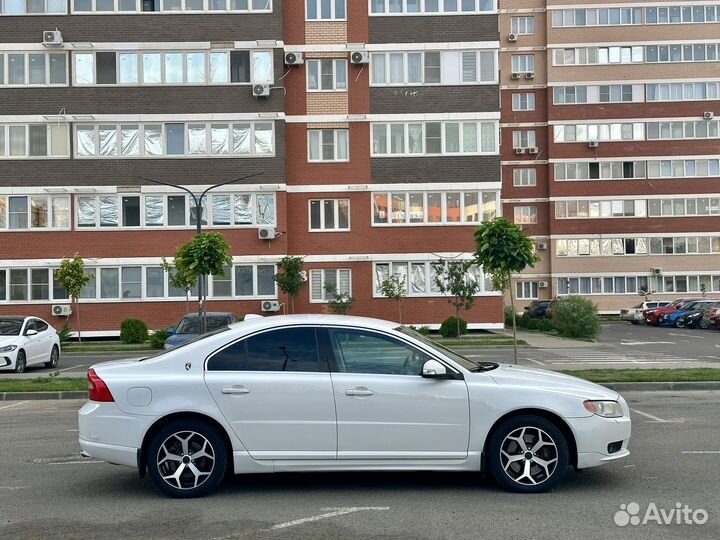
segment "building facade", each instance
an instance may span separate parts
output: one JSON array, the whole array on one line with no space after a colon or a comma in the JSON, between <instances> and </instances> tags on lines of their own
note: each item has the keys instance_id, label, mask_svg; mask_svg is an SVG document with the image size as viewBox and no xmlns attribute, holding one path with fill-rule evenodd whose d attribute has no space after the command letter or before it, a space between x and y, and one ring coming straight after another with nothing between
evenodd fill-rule
<instances>
[{"instance_id":1,"label":"building facade","mask_svg":"<svg viewBox=\"0 0 720 540\"><path fill-rule=\"evenodd\" d=\"M516 295L526 300L580 293L596 302L600 311L613 312L637 303L643 291L664 299L720 293L720 192L718 186L720 152L720 1L670 1L636 2L612 0L601 4L566 0L500 0L503 202L504 212L534 237L543 262L516 279Z\"/></svg>"},{"instance_id":2,"label":"building facade","mask_svg":"<svg viewBox=\"0 0 720 540\"><path fill-rule=\"evenodd\" d=\"M62 326L64 317L52 317L52 307L70 302L52 274L62 258L79 253L92 277L81 296L83 328L93 335L116 335L123 318L143 318L152 329L175 324L185 312L194 310L183 290L175 289L161 263L194 235L197 218L205 230L222 232L231 246L233 262L223 275L209 278L208 310L258 314L264 301L287 302L273 281L277 262L285 255L303 256L309 280L294 303L296 312L327 312L332 287L357 299L350 313L398 319L395 303L380 294L379 285L388 275L400 275L407 288L403 323L437 325L454 311L435 285L435 262L472 259L477 224L500 214L500 115L498 10L495 1L369 0L0 0L0 240L4 248L0 263L0 310L7 314L32 312ZM495 328L502 324L502 299L478 268L468 276L481 286L474 309L463 315L474 328ZM192 196L152 180L183 186L198 195L211 185L260 173L210 191L199 217Z\"/></svg>"}]
</instances>

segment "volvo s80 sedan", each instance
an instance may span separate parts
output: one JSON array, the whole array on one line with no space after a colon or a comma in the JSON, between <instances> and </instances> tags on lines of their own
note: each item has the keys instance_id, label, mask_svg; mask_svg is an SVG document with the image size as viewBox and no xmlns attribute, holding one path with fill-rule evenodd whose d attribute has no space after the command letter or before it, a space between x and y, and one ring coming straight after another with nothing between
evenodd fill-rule
<instances>
[{"instance_id":1,"label":"volvo s80 sedan","mask_svg":"<svg viewBox=\"0 0 720 540\"><path fill-rule=\"evenodd\" d=\"M89 401L79 410L79 440L83 455L138 469L142 477L147 473L161 491L176 498L206 495L216 488L228 470L236 474L287 471L399 470L483 471L494 477L501 486L512 491L530 493L546 491L557 485L571 466L583 470L627 456L631 427L628 405L615 391L569 376L536 369L469 360L396 323L367 318L323 315L292 315L253 319L226 327L153 357L97 364L89 370Z\"/></svg>"}]
</instances>

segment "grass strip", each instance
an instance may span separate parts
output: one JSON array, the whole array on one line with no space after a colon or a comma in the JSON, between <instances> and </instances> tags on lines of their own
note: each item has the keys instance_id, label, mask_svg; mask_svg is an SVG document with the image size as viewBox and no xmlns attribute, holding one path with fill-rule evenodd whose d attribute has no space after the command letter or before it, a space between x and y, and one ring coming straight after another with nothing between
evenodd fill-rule
<instances>
[{"instance_id":1,"label":"grass strip","mask_svg":"<svg viewBox=\"0 0 720 540\"><path fill-rule=\"evenodd\" d=\"M580 370L565 370L564 373L598 383L633 382L697 382L720 381L720 369L712 368L691 368L689 369L602 369Z\"/></svg>"},{"instance_id":2,"label":"grass strip","mask_svg":"<svg viewBox=\"0 0 720 540\"><path fill-rule=\"evenodd\" d=\"M86 378L57 377L41 377L32 379L16 379L12 380L4 379L0 380L0 392L30 392L53 391L84 391L88 389L88 382Z\"/></svg>"}]
</instances>

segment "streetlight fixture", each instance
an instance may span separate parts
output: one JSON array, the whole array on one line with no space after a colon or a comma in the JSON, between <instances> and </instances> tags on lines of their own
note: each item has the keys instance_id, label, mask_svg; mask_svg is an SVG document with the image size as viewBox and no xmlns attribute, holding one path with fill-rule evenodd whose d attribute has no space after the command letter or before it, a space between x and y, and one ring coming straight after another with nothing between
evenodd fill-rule
<instances>
[{"instance_id":1,"label":"streetlight fixture","mask_svg":"<svg viewBox=\"0 0 720 540\"><path fill-rule=\"evenodd\" d=\"M214 189L246 179L264 174L263 172L258 172L225 181L212 185L204 190L199 197L191 190L184 186L165 181L155 179L147 177L139 177L140 179L157 184L175 188L184 191L189 194L192 198L195 204L196 235L200 235L202 231L203 200L207 193ZM206 329L206 312L204 298L204 291L205 275L198 276L198 299L201 333L205 333Z\"/></svg>"}]
</instances>

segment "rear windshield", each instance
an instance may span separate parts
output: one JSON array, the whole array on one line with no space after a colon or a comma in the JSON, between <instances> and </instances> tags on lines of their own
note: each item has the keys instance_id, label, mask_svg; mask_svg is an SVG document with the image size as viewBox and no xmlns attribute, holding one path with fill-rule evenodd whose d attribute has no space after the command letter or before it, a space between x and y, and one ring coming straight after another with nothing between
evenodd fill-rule
<instances>
[{"instance_id":1,"label":"rear windshield","mask_svg":"<svg viewBox=\"0 0 720 540\"><path fill-rule=\"evenodd\" d=\"M173 353L178 350L191 344L226 331L230 330L230 326L223 326L210 332L197 336L169 349L160 351L158 353L145 357L143 357L140 361L146 360L159 357L169 353Z\"/></svg>"},{"instance_id":2,"label":"rear windshield","mask_svg":"<svg viewBox=\"0 0 720 540\"><path fill-rule=\"evenodd\" d=\"M184 317L183 319L176 329L177 334L200 334L200 320L198 316L193 316L191 317ZM230 323L229 317L225 316L209 316L207 319L207 331L212 331Z\"/></svg>"}]
</instances>

